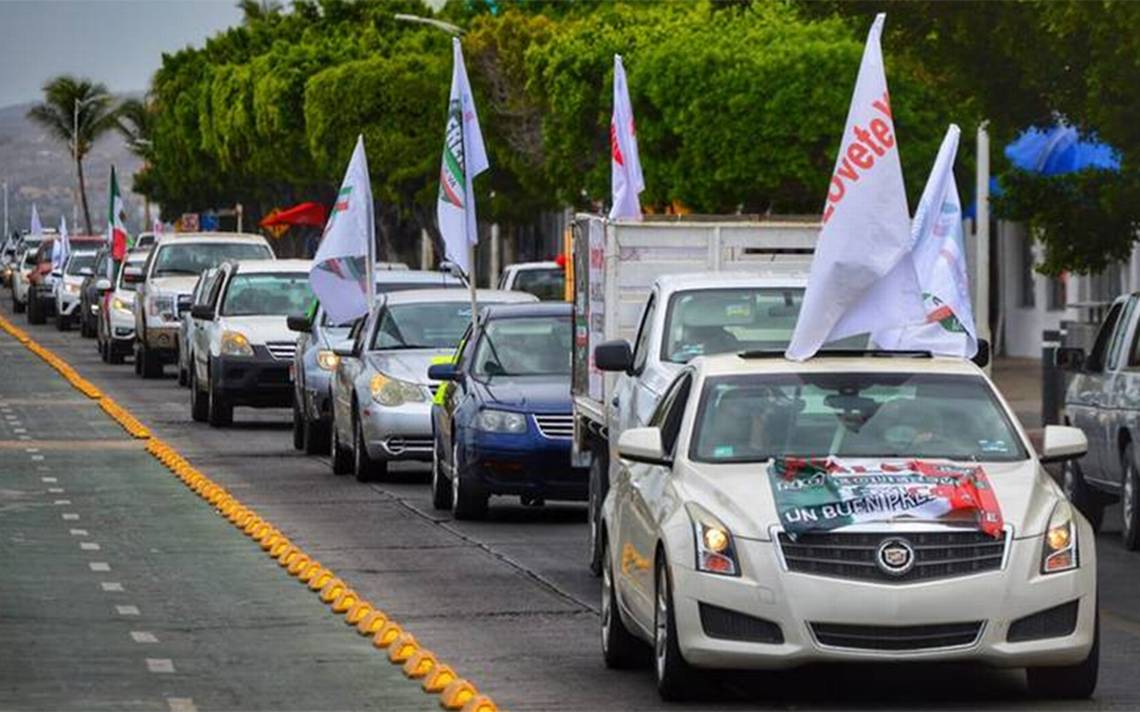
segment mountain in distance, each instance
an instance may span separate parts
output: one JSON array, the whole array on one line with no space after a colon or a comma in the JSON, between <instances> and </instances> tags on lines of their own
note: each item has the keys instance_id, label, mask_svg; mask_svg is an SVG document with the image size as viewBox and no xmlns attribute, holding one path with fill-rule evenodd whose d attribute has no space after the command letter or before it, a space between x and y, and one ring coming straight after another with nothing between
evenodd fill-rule
<instances>
[{"instance_id":1,"label":"mountain in distance","mask_svg":"<svg viewBox=\"0 0 1140 712\"><path fill-rule=\"evenodd\" d=\"M9 220L11 229L28 229L32 204L36 204L44 227L58 227L61 214L67 218L72 235L84 230L81 205L76 212L80 221L76 227L71 224L76 182L74 162L66 145L48 135L47 131L30 121L26 116L33 103L0 107L0 180L8 183ZM117 132L109 132L97 142L84 160L84 170L93 229L100 233L105 229L108 200L108 185L111 167L115 166L127 209L127 229L134 233L142 227L143 199L131 193L133 175L141 166L141 160L129 152L122 137Z\"/></svg>"}]
</instances>

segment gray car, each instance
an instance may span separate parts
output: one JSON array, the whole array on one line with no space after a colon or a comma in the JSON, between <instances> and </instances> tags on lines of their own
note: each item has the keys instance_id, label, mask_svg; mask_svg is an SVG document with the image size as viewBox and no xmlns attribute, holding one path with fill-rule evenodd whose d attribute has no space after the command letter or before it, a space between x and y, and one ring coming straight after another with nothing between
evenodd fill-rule
<instances>
[{"instance_id":1,"label":"gray car","mask_svg":"<svg viewBox=\"0 0 1140 712\"><path fill-rule=\"evenodd\" d=\"M1109 309L1091 350L1087 355L1081 349L1065 348L1060 351L1059 358L1067 369L1074 373L1065 398L1064 416L1066 423L1081 428L1088 441L1088 453L1082 460L1064 463L1064 488L1069 498L1085 515L1095 529L1100 527L1106 506L1118 500L1122 503L1123 526L1122 533L1125 546L1130 549L1140 549L1140 374L1140 342L1137 338L1137 330L1140 325L1140 292L1118 297Z\"/></svg>"},{"instance_id":2,"label":"gray car","mask_svg":"<svg viewBox=\"0 0 1140 712\"><path fill-rule=\"evenodd\" d=\"M390 461L407 460L431 462L433 450L431 415L432 397L439 384L428 380L427 371L435 359L451 357L472 319L469 291L454 289L434 289L391 293L379 298L367 318L353 327L351 341L345 340L332 349L338 360L332 383L332 465L335 475L353 471L360 482L385 475ZM477 290L477 304L524 303L539 301L532 295L519 291Z\"/></svg>"},{"instance_id":3,"label":"gray car","mask_svg":"<svg viewBox=\"0 0 1140 712\"><path fill-rule=\"evenodd\" d=\"M293 367L294 389L293 420L293 446L310 454L328 453L330 447L331 401L331 372L336 369L337 358L332 351L333 347L348 336L352 324L335 324L330 322L322 309L318 308L312 318L296 316L290 319L290 327L299 332ZM397 263L379 263L375 274L377 294L434 287L445 288L458 288L464 285L453 275L442 272L411 270Z\"/></svg>"}]
</instances>

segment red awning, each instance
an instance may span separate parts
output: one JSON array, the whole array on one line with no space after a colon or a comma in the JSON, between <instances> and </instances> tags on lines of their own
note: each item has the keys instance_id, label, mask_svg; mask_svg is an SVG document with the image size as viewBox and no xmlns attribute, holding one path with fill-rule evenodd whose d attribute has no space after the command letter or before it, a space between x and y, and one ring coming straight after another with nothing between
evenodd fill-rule
<instances>
[{"instance_id":1,"label":"red awning","mask_svg":"<svg viewBox=\"0 0 1140 712\"><path fill-rule=\"evenodd\" d=\"M309 225L317 227L323 227L327 219L327 210L322 204L315 202L305 202L284 210L271 213L260 222L260 226L265 227L300 225Z\"/></svg>"}]
</instances>

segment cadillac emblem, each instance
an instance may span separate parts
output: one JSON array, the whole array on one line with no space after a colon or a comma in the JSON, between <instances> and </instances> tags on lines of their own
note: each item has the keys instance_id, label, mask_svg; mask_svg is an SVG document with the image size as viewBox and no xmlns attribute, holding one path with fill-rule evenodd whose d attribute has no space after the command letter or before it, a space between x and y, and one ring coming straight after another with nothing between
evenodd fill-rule
<instances>
[{"instance_id":1,"label":"cadillac emblem","mask_svg":"<svg viewBox=\"0 0 1140 712\"><path fill-rule=\"evenodd\" d=\"M876 562L881 571L888 575L896 577L902 576L911 570L915 562L915 553L911 544L905 539L892 537L883 540L879 546L876 558Z\"/></svg>"}]
</instances>

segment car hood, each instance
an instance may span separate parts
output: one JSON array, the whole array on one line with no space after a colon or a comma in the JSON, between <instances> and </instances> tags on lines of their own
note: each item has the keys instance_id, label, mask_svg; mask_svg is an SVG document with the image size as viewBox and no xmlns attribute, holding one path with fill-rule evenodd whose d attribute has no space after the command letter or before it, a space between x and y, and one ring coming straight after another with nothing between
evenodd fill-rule
<instances>
[{"instance_id":1,"label":"car hood","mask_svg":"<svg viewBox=\"0 0 1140 712\"><path fill-rule=\"evenodd\" d=\"M191 294L198 279L198 276L184 275L176 275L178 276L156 277L150 278L147 282L147 292L152 295L160 293L164 294L187 295Z\"/></svg>"},{"instance_id":2,"label":"car hood","mask_svg":"<svg viewBox=\"0 0 1140 712\"><path fill-rule=\"evenodd\" d=\"M770 528L779 524L774 495L768 480L769 463L758 463L714 465L687 461L686 476L681 486L683 500L696 502L715 515L739 538L766 540L770 538ZM992 486L1005 524L1012 527L1014 537L1019 538L1044 534L1053 506L1065 496L1035 459L1012 463L979 463ZM844 464L852 467L861 466L873 470L879 468L880 461L845 459ZM908 519L907 524L918 520Z\"/></svg>"},{"instance_id":3,"label":"car hood","mask_svg":"<svg viewBox=\"0 0 1140 712\"><path fill-rule=\"evenodd\" d=\"M454 352L453 348L398 350L369 352L365 355L365 359L374 370L397 379L413 383L424 384L431 382L428 378L427 372L434 359L441 356L449 356Z\"/></svg>"},{"instance_id":4,"label":"car hood","mask_svg":"<svg viewBox=\"0 0 1140 712\"><path fill-rule=\"evenodd\" d=\"M495 376L488 382L471 380L486 405L499 405L522 411L546 413L565 413L570 411L571 407L569 375L556 375L552 376Z\"/></svg>"},{"instance_id":5,"label":"car hood","mask_svg":"<svg viewBox=\"0 0 1140 712\"><path fill-rule=\"evenodd\" d=\"M127 290L117 289L112 292L112 299L117 298L128 304L134 305L136 292Z\"/></svg>"},{"instance_id":6,"label":"car hood","mask_svg":"<svg viewBox=\"0 0 1140 712\"><path fill-rule=\"evenodd\" d=\"M258 315L256 316L225 316L220 318L219 326L221 330L229 330L241 332L248 338L251 344L264 344L268 342L295 342L296 334L287 328L285 315Z\"/></svg>"}]
</instances>

